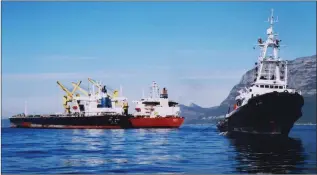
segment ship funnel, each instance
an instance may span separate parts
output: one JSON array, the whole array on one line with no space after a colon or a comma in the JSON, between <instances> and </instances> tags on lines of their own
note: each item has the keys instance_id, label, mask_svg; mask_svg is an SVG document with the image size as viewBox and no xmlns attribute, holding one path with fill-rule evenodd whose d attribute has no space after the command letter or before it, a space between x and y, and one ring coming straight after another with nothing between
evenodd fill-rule
<instances>
[{"instance_id":1,"label":"ship funnel","mask_svg":"<svg viewBox=\"0 0 317 175\"><path fill-rule=\"evenodd\" d=\"M168 98L168 96L167 89L165 88L162 89L162 94L160 95L162 99L163 98Z\"/></svg>"},{"instance_id":2,"label":"ship funnel","mask_svg":"<svg viewBox=\"0 0 317 175\"><path fill-rule=\"evenodd\" d=\"M162 89L162 94L167 94L167 89L165 88Z\"/></svg>"}]
</instances>

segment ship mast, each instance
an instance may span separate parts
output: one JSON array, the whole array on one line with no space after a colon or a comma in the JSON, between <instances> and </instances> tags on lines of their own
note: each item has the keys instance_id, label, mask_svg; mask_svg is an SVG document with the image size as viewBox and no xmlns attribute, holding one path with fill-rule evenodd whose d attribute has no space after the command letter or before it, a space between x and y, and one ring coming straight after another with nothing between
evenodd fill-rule
<instances>
[{"instance_id":1,"label":"ship mast","mask_svg":"<svg viewBox=\"0 0 317 175\"><path fill-rule=\"evenodd\" d=\"M271 11L271 15L268 19L268 21L270 24L269 28L267 30L267 39L264 43L260 42L259 45L261 49L261 53L259 57L259 60L262 61L268 58L269 58L274 59L279 59L278 54L278 43L276 43L277 39L275 39L275 36L277 36L277 34L275 34L273 29L274 23L278 22L278 20L274 20L273 12L274 12L272 8ZM267 51L268 47L272 47L273 49L273 55L272 57L268 56L270 57L267 56Z\"/></svg>"},{"instance_id":2,"label":"ship mast","mask_svg":"<svg viewBox=\"0 0 317 175\"><path fill-rule=\"evenodd\" d=\"M257 44L260 48L261 51L258 60L259 65L257 66L256 71L256 76L255 83L266 84L286 85L287 83L287 67L286 69L287 64L285 63L279 64L282 62L279 56L280 42L282 41L275 37L278 36L274 31L273 29L274 23L278 22L277 18L275 21L274 16L273 17L274 12L272 8L271 10L271 14L267 21L270 25L266 32L267 34L267 38L264 42L260 37L258 40L258 44ZM267 50L271 48L273 52L269 55Z\"/></svg>"},{"instance_id":3,"label":"ship mast","mask_svg":"<svg viewBox=\"0 0 317 175\"><path fill-rule=\"evenodd\" d=\"M159 88L156 82L154 80L152 83L150 94L150 98L155 99L159 98Z\"/></svg>"},{"instance_id":4,"label":"ship mast","mask_svg":"<svg viewBox=\"0 0 317 175\"><path fill-rule=\"evenodd\" d=\"M25 101L25 106L24 113L26 117L27 115L27 101Z\"/></svg>"},{"instance_id":5,"label":"ship mast","mask_svg":"<svg viewBox=\"0 0 317 175\"><path fill-rule=\"evenodd\" d=\"M120 96L123 96L123 89L121 84L120 87Z\"/></svg>"}]
</instances>

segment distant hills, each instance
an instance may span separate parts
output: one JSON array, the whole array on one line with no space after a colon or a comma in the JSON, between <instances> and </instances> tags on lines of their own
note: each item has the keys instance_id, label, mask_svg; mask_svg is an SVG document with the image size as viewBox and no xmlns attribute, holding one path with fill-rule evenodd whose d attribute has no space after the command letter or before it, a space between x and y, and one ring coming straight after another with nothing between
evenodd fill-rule
<instances>
[{"instance_id":1,"label":"distant hills","mask_svg":"<svg viewBox=\"0 0 317 175\"><path fill-rule=\"evenodd\" d=\"M290 88L294 88L302 91L305 100L305 104L302 109L303 115L298 121L300 123L316 123L316 55L312 55L314 56L303 57L288 61L288 84ZM224 116L227 112L230 105L231 109L235 101L235 97L239 94L237 91L244 87L249 86L253 81L255 74L253 68L244 74L241 79L239 83L233 87L226 99L221 102L219 106L208 108L203 108L196 104L192 104L188 106L180 105L182 114L185 118L185 123L205 123L216 122L220 116Z\"/></svg>"}]
</instances>

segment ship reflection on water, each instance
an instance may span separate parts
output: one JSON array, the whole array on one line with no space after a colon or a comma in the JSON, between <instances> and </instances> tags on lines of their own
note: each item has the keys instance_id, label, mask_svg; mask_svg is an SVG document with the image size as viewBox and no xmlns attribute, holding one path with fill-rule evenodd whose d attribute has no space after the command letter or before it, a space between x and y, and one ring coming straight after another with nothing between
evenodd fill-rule
<instances>
[{"instance_id":1,"label":"ship reflection on water","mask_svg":"<svg viewBox=\"0 0 317 175\"><path fill-rule=\"evenodd\" d=\"M302 167L304 166L307 155L305 155L301 140L290 138L271 138L255 136L228 136L231 144L236 150L236 154L235 158L236 162L236 171L242 173L277 173L281 174L290 173L302 173L298 167Z\"/></svg>"},{"instance_id":2,"label":"ship reflection on water","mask_svg":"<svg viewBox=\"0 0 317 175\"><path fill-rule=\"evenodd\" d=\"M130 138L133 139L138 140L137 142L141 144L135 144L128 148L130 151L134 152L135 155L133 159L134 159L134 163L139 166L146 165L151 165L164 164L169 161L177 159L181 155L169 155L168 151L169 143L169 137L173 133L174 129L138 129L133 131L134 138ZM132 139L131 142L135 142Z\"/></svg>"},{"instance_id":3,"label":"ship reflection on water","mask_svg":"<svg viewBox=\"0 0 317 175\"><path fill-rule=\"evenodd\" d=\"M71 142L72 146L68 145L64 147L71 153L80 151L83 154L93 154L98 153L102 151L105 144L102 140L104 134L103 130L94 129L86 130L82 130L74 129L72 132ZM100 166L106 163L107 161L101 158L96 156L92 157L88 156L83 156L79 154L69 154L71 155L66 155L61 159L62 164L67 167L83 167L81 166L93 167ZM90 170L86 170L87 173Z\"/></svg>"},{"instance_id":4,"label":"ship reflection on water","mask_svg":"<svg viewBox=\"0 0 317 175\"><path fill-rule=\"evenodd\" d=\"M85 172L95 172L94 167L106 166L108 164L113 164L114 167L109 168L121 168L120 165L127 163L126 155L124 151L124 144L126 140L125 130L107 130L90 129L86 130L73 130L73 134L71 140L72 146L67 146L68 151L77 151L77 154L66 155L62 160L64 166L69 167L76 167L79 169L78 172L82 172L81 168L85 166ZM80 153L82 154L78 154L78 150Z\"/></svg>"},{"instance_id":5,"label":"ship reflection on water","mask_svg":"<svg viewBox=\"0 0 317 175\"><path fill-rule=\"evenodd\" d=\"M169 136L173 133L173 129L138 129L134 130L73 130L71 141L72 146L65 146L64 148L68 150L70 154L63 156L62 161L63 166L71 168L74 167L81 169L81 167L85 167L85 172L95 172L94 168L98 167L98 169L102 168L109 172L128 172L130 167L144 168L144 166L148 166L164 164L168 164L168 162L181 159L181 155L177 154L170 155L168 151L169 144ZM163 167L168 167L167 165Z\"/></svg>"},{"instance_id":6,"label":"ship reflection on water","mask_svg":"<svg viewBox=\"0 0 317 175\"><path fill-rule=\"evenodd\" d=\"M67 146L67 149L77 151L79 150L85 152L93 152L102 150L101 148L103 145L105 143L100 140L102 138L103 132L102 130L93 129L91 130L76 130L78 129L74 130L71 139L72 146ZM85 137L82 136L85 135Z\"/></svg>"}]
</instances>

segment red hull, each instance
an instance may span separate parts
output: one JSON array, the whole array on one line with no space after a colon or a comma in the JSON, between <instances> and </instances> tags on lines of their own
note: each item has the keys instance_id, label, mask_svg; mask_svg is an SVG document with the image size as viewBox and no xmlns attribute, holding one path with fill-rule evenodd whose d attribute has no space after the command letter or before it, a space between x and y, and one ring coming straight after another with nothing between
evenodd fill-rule
<instances>
[{"instance_id":1,"label":"red hull","mask_svg":"<svg viewBox=\"0 0 317 175\"><path fill-rule=\"evenodd\" d=\"M136 117L134 118L130 118L130 121L134 129L135 128L179 128L183 123L184 122L184 118L182 117L167 117L161 118L163 117L157 118L148 118Z\"/></svg>"}]
</instances>

